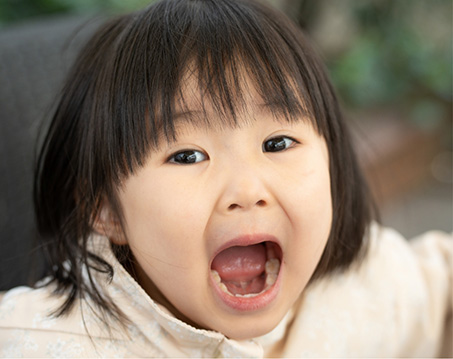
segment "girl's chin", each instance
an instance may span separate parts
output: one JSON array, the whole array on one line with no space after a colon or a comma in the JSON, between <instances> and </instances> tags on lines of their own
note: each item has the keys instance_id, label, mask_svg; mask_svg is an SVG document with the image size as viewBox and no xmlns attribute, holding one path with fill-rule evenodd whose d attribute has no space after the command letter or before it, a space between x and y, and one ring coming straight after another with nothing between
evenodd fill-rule
<instances>
[{"instance_id":1,"label":"girl's chin","mask_svg":"<svg viewBox=\"0 0 453 359\"><path fill-rule=\"evenodd\" d=\"M223 318L219 323L218 327L214 324L214 330L222 333L227 337L234 340L247 340L259 337L267 334L275 328L286 314L290 308L283 308L281 301L279 303L281 287L281 272L278 278L274 285L270 288L255 296L249 297L237 296L233 296L217 286L213 285L212 290L215 299L214 301L219 311L217 318Z\"/></svg>"},{"instance_id":2,"label":"girl's chin","mask_svg":"<svg viewBox=\"0 0 453 359\"><path fill-rule=\"evenodd\" d=\"M230 323L226 322L222 322L220 328L212 329L223 334L230 339L240 341L254 339L265 335L272 331L280 322L284 316L278 318L276 313L266 315L262 314L247 318L247 316L239 319L241 320L233 319Z\"/></svg>"}]
</instances>

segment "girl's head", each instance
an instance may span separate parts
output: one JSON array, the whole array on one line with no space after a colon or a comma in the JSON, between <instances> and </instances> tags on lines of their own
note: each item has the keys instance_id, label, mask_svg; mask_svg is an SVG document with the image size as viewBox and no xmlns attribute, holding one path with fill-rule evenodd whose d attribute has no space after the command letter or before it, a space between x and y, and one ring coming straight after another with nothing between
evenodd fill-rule
<instances>
[{"instance_id":1,"label":"girl's head","mask_svg":"<svg viewBox=\"0 0 453 359\"><path fill-rule=\"evenodd\" d=\"M239 0L164 0L140 12L118 18L104 25L85 47L70 74L39 159L35 195L39 232L46 238L53 278L69 294L61 312L68 311L77 296L88 296L105 312L118 317L121 311L92 283L82 282L82 266L88 266L89 275L96 271L113 273L109 264L86 249L91 234L96 231L109 237L116 255L149 294L179 317L196 326L219 331L233 338L249 338L267 333L280 321L309 282L350 265L361 251L366 226L370 220L370 204L334 94L321 64L301 31L284 16L258 2Z\"/></svg>"}]
</instances>

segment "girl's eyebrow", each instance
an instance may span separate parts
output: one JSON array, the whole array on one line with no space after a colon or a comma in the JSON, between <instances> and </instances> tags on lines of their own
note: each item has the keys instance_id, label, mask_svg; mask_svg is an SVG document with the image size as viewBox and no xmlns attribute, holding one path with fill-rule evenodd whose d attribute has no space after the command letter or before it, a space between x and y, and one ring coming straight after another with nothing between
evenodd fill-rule
<instances>
[{"instance_id":1,"label":"girl's eyebrow","mask_svg":"<svg viewBox=\"0 0 453 359\"><path fill-rule=\"evenodd\" d=\"M210 127L214 124L212 123L217 121L209 120L209 116L206 111L196 110L184 110L182 111L177 111L173 114L172 118L173 126L176 128L183 126L187 124L205 129Z\"/></svg>"},{"instance_id":2,"label":"girl's eyebrow","mask_svg":"<svg viewBox=\"0 0 453 359\"><path fill-rule=\"evenodd\" d=\"M208 129L220 123L223 124L236 124L237 113L219 113L211 109L195 110L188 109L188 110L175 111L175 112L172 116L173 123L175 127L181 126L188 124L199 127L203 129ZM272 113L272 104L257 104L250 113L251 114L263 115L265 113Z\"/></svg>"},{"instance_id":3,"label":"girl's eyebrow","mask_svg":"<svg viewBox=\"0 0 453 359\"><path fill-rule=\"evenodd\" d=\"M173 121L175 121L175 123L180 121L184 121L182 122L189 120L189 119L200 118L200 114L204 113L202 112L204 111L196 110L186 110L184 111L176 111L173 115Z\"/></svg>"},{"instance_id":4,"label":"girl's eyebrow","mask_svg":"<svg viewBox=\"0 0 453 359\"><path fill-rule=\"evenodd\" d=\"M196 120L200 120L205 122L204 117L212 115L213 116L220 116L215 113L211 113L211 110L208 109L204 110L192 110L188 110L176 111L172 116L175 123L182 120L183 122L189 120L189 121ZM256 110L259 114L268 113L273 113L272 109L275 109L275 104L269 103L259 103L254 106L254 113ZM224 116L225 114L221 115Z\"/></svg>"},{"instance_id":5,"label":"girl's eyebrow","mask_svg":"<svg viewBox=\"0 0 453 359\"><path fill-rule=\"evenodd\" d=\"M170 129L168 133L164 130L165 126L161 123L157 128L157 134L158 142L165 140L171 142L176 141L179 133L183 128L187 125L203 130L208 130L214 126L218 121L213 119L210 120L207 111L197 110L177 110L171 114L171 118L168 129ZM164 119L161 120L165 121Z\"/></svg>"},{"instance_id":6,"label":"girl's eyebrow","mask_svg":"<svg viewBox=\"0 0 453 359\"><path fill-rule=\"evenodd\" d=\"M186 109L176 109L172 116L172 126L174 130L174 133L177 137L178 130L183 128L185 125L189 125L201 130L209 130L216 127L231 126L238 126L237 114L219 113L210 108L202 109ZM274 103L260 102L247 109L250 113L251 117L258 119L264 115L271 116L276 120L279 121L287 122L287 118L281 112L279 116L278 106ZM163 135L162 131L159 136L159 137Z\"/></svg>"}]
</instances>

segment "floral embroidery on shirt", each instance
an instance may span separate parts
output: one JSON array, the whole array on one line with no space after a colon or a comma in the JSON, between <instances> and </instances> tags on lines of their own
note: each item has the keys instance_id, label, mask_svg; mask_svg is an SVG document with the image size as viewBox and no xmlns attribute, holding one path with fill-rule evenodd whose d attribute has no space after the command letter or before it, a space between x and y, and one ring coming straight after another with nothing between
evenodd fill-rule
<instances>
[{"instance_id":1,"label":"floral embroidery on shirt","mask_svg":"<svg viewBox=\"0 0 453 359\"><path fill-rule=\"evenodd\" d=\"M57 340L47 344L47 348L46 355L53 358L69 358L80 357L82 353L82 346L72 338L66 341L61 339L62 338L57 338Z\"/></svg>"}]
</instances>

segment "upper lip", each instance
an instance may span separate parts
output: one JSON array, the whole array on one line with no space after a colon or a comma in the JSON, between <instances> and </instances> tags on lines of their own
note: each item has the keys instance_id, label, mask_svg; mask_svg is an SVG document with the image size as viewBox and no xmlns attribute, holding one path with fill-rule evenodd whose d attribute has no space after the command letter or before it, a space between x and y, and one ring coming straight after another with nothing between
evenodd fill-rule
<instances>
[{"instance_id":1,"label":"upper lip","mask_svg":"<svg viewBox=\"0 0 453 359\"><path fill-rule=\"evenodd\" d=\"M235 246L248 246L257 244L265 242L271 242L275 243L281 247L282 247L280 242L276 236L269 234L244 234L246 235L241 235L234 238L226 242L219 247L214 253L211 259L211 264L214 259L219 253L228 248Z\"/></svg>"}]
</instances>

